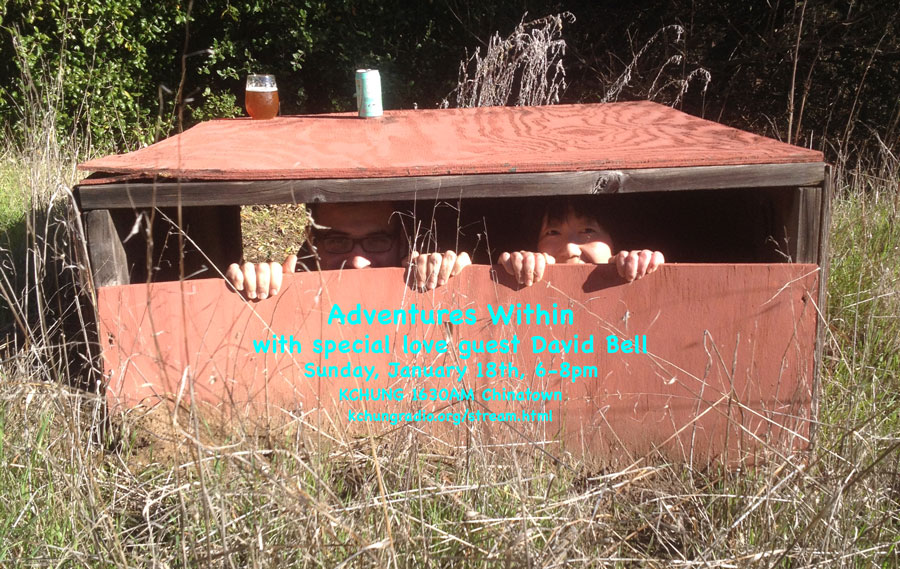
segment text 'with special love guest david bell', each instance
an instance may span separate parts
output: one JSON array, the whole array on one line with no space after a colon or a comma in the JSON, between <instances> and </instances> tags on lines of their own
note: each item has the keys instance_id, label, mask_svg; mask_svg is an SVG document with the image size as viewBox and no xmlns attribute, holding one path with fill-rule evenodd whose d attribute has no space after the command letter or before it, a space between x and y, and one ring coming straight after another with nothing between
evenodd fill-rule
<instances>
[{"instance_id":1,"label":"text 'with special love guest david bell'","mask_svg":"<svg viewBox=\"0 0 900 569\"><path fill-rule=\"evenodd\" d=\"M396 380L400 378L421 379L437 378L457 382L458 387L424 388L339 387L339 401L438 401L451 403L468 401L537 402L562 401L562 392L488 387L475 390L464 387L470 378L503 378L520 381L527 379L526 372L511 362L490 362L474 361L476 355L487 354L515 355L527 351L539 357L532 372L537 378L554 377L573 382L599 378L598 365L576 365L563 361L552 367L546 366L539 356L558 354L607 354L638 355L647 354L647 336L640 334L628 337L613 335L579 337L578 333L567 339L551 339L539 334L523 338L514 333L509 338L494 340L427 340L410 338L407 334L398 338L387 332L349 340L313 339L307 353L316 356L317 362L298 361L304 378L328 378L335 381L352 380L354 384L376 382L382 379ZM332 306L327 319L328 326L382 325L387 329L401 325L444 325L471 326L488 324L494 326L537 325L549 326L570 325L574 323L574 310L560 308L554 303L548 310L537 304L486 305L487 319L480 322L476 309L418 309L415 304L405 309L365 309L359 304L347 312L336 304ZM476 409L435 413L428 411L373 413L352 410L348 411L348 421L386 422L395 425L402 422L447 422L458 425L464 422L484 422L553 421L552 410L523 409L501 413ZM453 354L453 363L444 365L414 365L391 360L386 367L353 362L339 363L330 361L346 355L393 354L398 346L403 355ZM253 350L259 354L304 354L305 346L290 333L275 333L270 338L253 340Z\"/></svg>"}]
</instances>

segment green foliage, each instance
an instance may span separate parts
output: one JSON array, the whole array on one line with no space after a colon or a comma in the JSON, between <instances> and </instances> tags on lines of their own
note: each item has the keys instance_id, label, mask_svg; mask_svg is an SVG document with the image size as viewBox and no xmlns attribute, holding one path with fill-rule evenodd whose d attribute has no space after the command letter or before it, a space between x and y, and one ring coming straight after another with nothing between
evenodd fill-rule
<instances>
[{"instance_id":1,"label":"green foliage","mask_svg":"<svg viewBox=\"0 0 900 569\"><path fill-rule=\"evenodd\" d=\"M900 280L900 266L897 262L897 254L900 249L900 205L895 194L887 193L887 180L896 179L900 173L900 162L892 160L892 167L855 176L837 199L833 219L831 272L829 282L829 312L836 348L830 355L836 363L834 370L840 381L828 384L821 400L828 401L823 410L838 417L846 416L854 410L862 421L866 410L876 407L885 409L900 402L897 387L900 380L900 321L896 316L900 311L897 284Z\"/></svg>"},{"instance_id":2,"label":"green foliage","mask_svg":"<svg viewBox=\"0 0 900 569\"><path fill-rule=\"evenodd\" d=\"M0 121L20 140L30 125L29 109L51 96L59 131L85 136L89 145L102 150L148 143L172 130L180 115L190 122L238 114L245 74L252 72L274 73L278 78L283 113L349 110L354 106L353 72L358 67L378 67L383 73L387 108L410 106L426 93L436 93L429 104L434 104L451 88L455 64L463 50L451 26L442 34L437 33L441 10L433 7L405 14L407 4L345 0L341 2L240 1L195 3L189 15L184 4L172 2L142 3L138 0L11 0L2 16L2 48L4 55L0 68Z\"/></svg>"},{"instance_id":3,"label":"green foliage","mask_svg":"<svg viewBox=\"0 0 900 569\"><path fill-rule=\"evenodd\" d=\"M277 77L283 114L327 112L353 109L355 104L353 76L355 69L362 67L379 68L383 78L385 107L390 108L408 108L421 97L431 96L429 104L436 105L442 95L450 90L463 44L444 7L430 4L415 6L396 0L385 2L350 0L327 2L307 0L303 2L276 1L263 4L253 1L223 3L211 2L196 6L191 31L191 49L210 48L214 53L197 65L195 78L213 93L231 92L241 97L244 76L251 72L273 73Z\"/></svg>"},{"instance_id":4,"label":"green foliage","mask_svg":"<svg viewBox=\"0 0 900 569\"><path fill-rule=\"evenodd\" d=\"M51 105L56 109L58 127L61 132L79 132L97 145L108 147L149 141L155 104L151 82L166 59L172 61L176 53L170 45L177 5L170 4L167 11L133 0L82 0L11 0L3 17L3 49L9 56L2 65L3 85L13 85L13 89L5 90L0 99L0 116L19 134L29 126L28 120L33 106L47 103L42 99L52 97Z\"/></svg>"},{"instance_id":5,"label":"green foliage","mask_svg":"<svg viewBox=\"0 0 900 569\"><path fill-rule=\"evenodd\" d=\"M0 156L0 234L4 234L23 217L28 207L28 192L22 169L17 167L11 158ZM0 240L0 247L4 246Z\"/></svg>"},{"instance_id":6,"label":"green foliage","mask_svg":"<svg viewBox=\"0 0 900 569\"><path fill-rule=\"evenodd\" d=\"M191 117L193 121L199 122L216 118L233 118L241 115L243 111L237 104L237 97L231 92L214 93L208 86L201 95L203 103L199 106L191 109Z\"/></svg>"},{"instance_id":7,"label":"green foliage","mask_svg":"<svg viewBox=\"0 0 900 569\"><path fill-rule=\"evenodd\" d=\"M566 62L568 83L579 86L579 100L599 101L610 83L620 77L632 57L663 27L677 23L684 31L683 43L670 36L654 43L637 66L630 71L629 86L623 93L623 99L645 98L659 82L686 76L700 64L713 77L708 89L690 88L682 107L689 112L802 145L830 149L827 141L845 147L872 141L870 128L878 132L889 146L895 147L900 139L900 65L896 65L900 47L900 9L896 3L876 0L857 2L754 2L711 0L678 0L650 5L644 3L580 2L565 4L579 19L565 37L576 55L577 63Z\"/></svg>"},{"instance_id":8,"label":"green foliage","mask_svg":"<svg viewBox=\"0 0 900 569\"><path fill-rule=\"evenodd\" d=\"M900 8L890 2L750 2L698 0L653 4L587 0L498 0L476 5L468 0L411 3L399 0L270 0L214 0L190 3L125 0L8 0L0 11L0 124L20 139L29 127L29 107L51 100L60 132L88 135L86 142L102 150L135 146L169 134L180 119L189 122L237 114L241 105L244 76L250 72L268 72L277 75L283 114L314 113L354 109L353 70L369 66L381 70L386 109L437 106L456 86L459 61L496 34L507 37L526 14L530 20L569 10L577 19L563 30L567 87L560 102L591 102L651 98L700 115L803 145L845 151L878 135L889 148L896 148L900 135L900 64Z\"/></svg>"}]
</instances>

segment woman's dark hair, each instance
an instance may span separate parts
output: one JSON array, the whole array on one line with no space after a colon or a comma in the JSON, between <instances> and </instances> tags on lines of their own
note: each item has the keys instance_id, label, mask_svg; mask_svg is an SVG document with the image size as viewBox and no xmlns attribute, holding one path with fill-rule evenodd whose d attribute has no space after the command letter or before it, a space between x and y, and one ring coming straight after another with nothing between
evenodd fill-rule
<instances>
[{"instance_id":1,"label":"woman's dark hair","mask_svg":"<svg viewBox=\"0 0 900 569\"><path fill-rule=\"evenodd\" d=\"M600 213L601 210L599 200L592 196L557 196L559 197L531 199L525 207L522 226L528 241L528 250L536 250L544 220L550 223L563 221L572 212L595 221L603 228L608 230L604 218Z\"/></svg>"}]
</instances>

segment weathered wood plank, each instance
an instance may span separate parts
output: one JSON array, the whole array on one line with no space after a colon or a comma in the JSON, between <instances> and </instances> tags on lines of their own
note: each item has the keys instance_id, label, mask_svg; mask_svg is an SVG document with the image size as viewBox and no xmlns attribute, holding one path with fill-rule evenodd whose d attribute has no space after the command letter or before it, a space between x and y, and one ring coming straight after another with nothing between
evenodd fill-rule
<instances>
[{"instance_id":1,"label":"weathered wood plank","mask_svg":"<svg viewBox=\"0 0 900 569\"><path fill-rule=\"evenodd\" d=\"M793 262L808 263L820 263L819 251L822 204L822 187L800 187L795 190L789 216L789 223L787 230L789 253Z\"/></svg>"},{"instance_id":2,"label":"weathered wood plank","mask_svg":"<svg viewBox=\"0 0 900 569\"><path fill-rule=\"evenodd\" d=\"M790 187L819 185L824 178L824 163L802 163L604 171L561 172L522 174L497 174L384 178L308 180L216 181L155 183L147 182L83 185L78 188L82 209L91 209L160 206L191 206L370 201L488 197L514 197L718 189L749 187Z\"/></svg>"},{"instance_id":3,"label":"weathered wood plank","mask_svg":"<svg viewBox=\"0 0 900 569\"><path fill-rule=\"evenodd\" d=\"M84 215L87 236L89 260L95 287L129 284L127 259L123 245L118 234L110 212L105 210L99 210L87 211Z\"/></svg>"},{"instance_id":4,"label":"weathered wood plank","mask_svg":"<svg viewBox=\"0 0 900 569\"><path fill-rule=\"evenodd\" d=\"M825 163L774 164L696 167L692 168L640 169L623 171L623 178L619 192L635 192L770 187L803 186L817 186L823 182Z\"/></svg>"},{"instance_id":5,"label":"weathered wood plank","mask_svg":"<svg viewBox=\"0 0 900 569\"><path fill-rule=\"evenodd\" d=\"M823 199L820 208L819 237L816 261L820 268L820 273L816 300L817 304L816 340L811 405L811 416L817 418L820 398L821 372L823 361L827 315L826 288L830 272L830 236L833 190L833 171L831 166L826 166L826 174L822 190ZM817 422L813 421L811 425L810 438L811 443L815 445L815 437L817 433Z\"/></svg>"}]
</instances>

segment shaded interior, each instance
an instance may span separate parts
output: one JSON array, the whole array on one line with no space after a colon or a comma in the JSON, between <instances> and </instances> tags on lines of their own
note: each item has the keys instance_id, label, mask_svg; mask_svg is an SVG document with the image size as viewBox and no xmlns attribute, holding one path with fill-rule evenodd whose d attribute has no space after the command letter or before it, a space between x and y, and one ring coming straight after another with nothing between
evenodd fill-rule
<instances>
[{"instance_id":1,"label":"shaded interior","mask_svg":"<svg viewBox=\"0 0 900 569\"><path fill-rule=\"evenodd\" d=\"M682 192L656 192L593 196L584 201L592 202L593 213L612 237L613 250L649 249L662 251L669 262L720 263L758 263L789 262L790 216L793 196L790 188L715 190ZM550 201L564 198L541 198L472 199L455 202L419 203L416 212L419 226L431 228L432 232L425 235L432 247L459 249L473 254L473 262L490 265L502 251L534 250L540 228L540 217ZM436 230L437 244L431 236Z\"/></svg>"},{"instance_id":2,"label":"shaded interior","mask_svg":"<svg viewBox=\"0 0 900 569\"><path fill-rule=\"evenodd\" d=\"M721 263L768 263L791 262L791 225L795 210L795 188L753 188L749 189L654 192L592 196L587 199L590 207L612 237L613 250L650 249L663 251L668 262ZM240 206L181 207L181 223L188 237L180 240L175 226L179 215L178 208L160 208L152 218L150 210L115 209L110 211L127 256L130 282L177 280L182 271L187 278L216 278L215 266L223 273L228 264L242 260ZM420 251L452 250L469 252L476 264L491 264L502 251L535 249L541 214L550 203L563 197L531 197L527 198L471 198L457 201L429 200L396 203L402 215L406 235Z\"/></svg>"}]
</instances>

